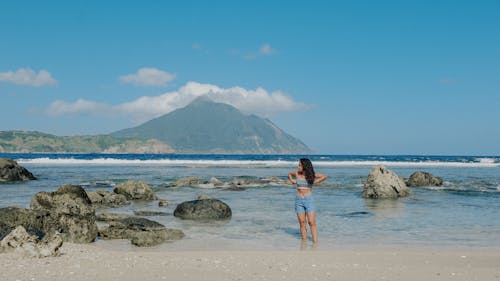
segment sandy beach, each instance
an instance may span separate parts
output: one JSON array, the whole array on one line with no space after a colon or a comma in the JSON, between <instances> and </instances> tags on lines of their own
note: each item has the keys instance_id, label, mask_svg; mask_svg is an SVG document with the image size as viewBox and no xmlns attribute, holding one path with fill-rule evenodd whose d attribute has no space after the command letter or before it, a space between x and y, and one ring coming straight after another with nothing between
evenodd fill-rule
<instances>
[{"instance_id":1,"label":"sandy beach","mask_svg":"<svg viewBox=\"0 0 500 281\"><path fill-rule=\"evenodd\" d=\"M350 249L267 251L174 251L170 252L145 250L129 251L119 251L107 249L92 244L84 245L64 243L61 256L41 259L24 257L11 253L0 255L0 281L31 280L118 280L122 281L133 280L357 280L478 280L482 281L500 280L500 250L467 249L438 249L434 248L416 249L409 248L359 249Z\"/></svg>"}]
</instances>

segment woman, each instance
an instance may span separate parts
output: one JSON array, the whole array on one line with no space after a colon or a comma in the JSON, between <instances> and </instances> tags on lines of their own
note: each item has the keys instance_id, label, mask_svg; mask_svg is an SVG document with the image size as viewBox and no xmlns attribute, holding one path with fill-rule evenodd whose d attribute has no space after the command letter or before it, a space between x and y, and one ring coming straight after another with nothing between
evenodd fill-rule
<instances>
[{"instance_id":1,"label":"woman","mask_svg":"<svg viewBox=\"0 0 500 281\"><path fill-rule=\"evenodd\" d=\"M315 173L314 169L310 160L306 158L301 158L298 165L298 170L289 173L288 177L291 183L295 185L297 189L295 203L295 209L300 227L302 242L307 240L306 218L310 227L313 243L318 242L318 236L316 226L316 220L314 202L312 194L312 188L314 184L319 184L326 180L327 176L319 173Z\"/></svg>"}]
</instances>

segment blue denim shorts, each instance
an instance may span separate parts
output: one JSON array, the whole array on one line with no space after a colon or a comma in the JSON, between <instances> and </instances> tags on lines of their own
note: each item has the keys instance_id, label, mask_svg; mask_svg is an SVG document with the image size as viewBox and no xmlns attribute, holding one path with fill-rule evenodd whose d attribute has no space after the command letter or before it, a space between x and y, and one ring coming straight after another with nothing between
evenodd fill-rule
<instances>
[{"instance_id":1,"label":"blue denim shorts","mask_svg":"<svg viewBox=\"0 0 500 281\"><path fill-rule=\"evenodd\" d=\"M297 213L301 213L314 212L315 210L314 200L312 194L309 194L304 196L296 195L295 202L295 212Z\"/></svg>"}]
</instances>

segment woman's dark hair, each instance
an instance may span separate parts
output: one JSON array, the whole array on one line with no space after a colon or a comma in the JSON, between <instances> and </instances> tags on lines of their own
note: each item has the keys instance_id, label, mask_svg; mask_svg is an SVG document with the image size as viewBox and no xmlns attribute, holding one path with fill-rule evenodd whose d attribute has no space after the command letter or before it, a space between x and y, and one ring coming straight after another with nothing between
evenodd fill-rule
<instances>
[{"instance_id":1,"label":"woman's dark hair","mask_svg":"<svg viewBox=\"0 0 500 281\"><path fill-rule=\"evenodd\" d=\"M314 182L315 178L315 174L313 166L311 162L308 158L301 158L300 161L303 170L305 175L306 180L311 186Z\"/></svg>"}]
</instances>

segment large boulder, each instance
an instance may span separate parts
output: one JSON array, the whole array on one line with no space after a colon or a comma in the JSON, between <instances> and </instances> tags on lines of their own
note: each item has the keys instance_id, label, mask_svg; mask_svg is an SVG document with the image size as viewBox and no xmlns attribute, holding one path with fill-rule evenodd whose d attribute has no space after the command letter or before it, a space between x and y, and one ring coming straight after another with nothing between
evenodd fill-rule
<instances>
[{"instance_id":1,"label":"large boulder","mask_svg":"<svg viewBox=\"0 0 500 281\"><path fill-rule=\"evenodd\" d=\"M90 200L85 191L82 187L74 185L65 185L53 192L38 192L31 200L30 206L33 210L48 211L48 216L43 219L43 228L46 233L58 231L65 242L84 243L93 242L97 235L97 226L95 222L95 211Z\"/></svg>"},{"instance_id":2,"label":"large boulder","mask_svg":"<svg viewBox=\"0 0 500 281\"><path fill-rule=\"evenodd\" d=\"M87 191L88 196L94 206L94 207L102 209L103 208L115 208L123 206L130 204L125 195L121 194L112 193L108 191L104 190L98 190L94 192L92 191Z\"/></svg>"},{"instance_id":3,"label":"large boulder","mask_svg":"<svg viewBox=\"0 0 500 281\"><path fill-rule=\"evenodd\" d=\"M124 195L128 200L156 200L157 198L152 189L147 183L140 181L129 180L118 185L113 189L115 193Z\"/></svg>"},{"instance_id":4,"label":"large boulder","mask_svg":"<svg viewBox=\"0 0 500 281\"><path fill-rule=\"evenodd\" d=\"M373 168L368 176L367 180L364 185L364 189L362 193L362 197L367 198L395 198L402 197L406 196L410 194L410 190L406 186L405 182L397 175L382 165L378 165Z\"/></svg>"},{"instance_id":5,"label":"large boulder","mask_svg":"<svg viewBox=\"0 0 500 281\"><path fill-rule=\"evenodd\" d=\"M415 187L424 186L440 186L444 183L442 178L433 176L431 173L420 171L416 171L418 172L413 173L410 177L406 183L409 186Z\"/></svg>"},{"instance_id":6,"label":"large boulder","mask_svg":"<svg viewBox=\"0 0 500 281\"><path fill-rule=\"evenodd\" d=\"M174 212L174 216L182 219L199 220L225 220L231 218L232 212L229 206L225 203L217 199L203 199L199 200L196 200L184 202L177 206Z\"/></svg>"},{"instance_id":7,"label":"large boulder","mask_svg":"<svg viewBox=\"0 0 500 281\"><path fill-rule=\"evenodd\" d=\"M41 241L37 236L28 233L23 226L18 226L14 229L0 241L0 252L15 252L32 257L40 257L59 256L59 250L64 242L58 232L51 235L45 236Z\"/></svg>"},{"instance_id":8,"label":"large boulder","mask_svg":"<svg viewBox=\"0 0 500 281\"><path fill-rule=\"evenodd\" d=\"M37 211L19 207L10 207L0 208L0 240L2 239L18 226L23 226L26 231L31 235L35 235L41 240L45 235L43 228L43 222L44 218L48 216L48 212L44 211Z\"/></svg>"},{"instance_id":9,"label":"large boulder","mask_svg":"<svg viewBox=\"0 0 500 281\"><path fill-rule=\"evenodd\" d=\"M0 158L0 182L13 182L17 181L36 180L36 178L33 174L13 160L8 158Z\"/></svg>"},{"instance_id":10,"label":"large boulder","mask_svg":"<svg viewBox=\"0 0 500 281\"><path fill-rule=\"evenodd\" d=\"M108 222L108 226L99 231L99 237L103 239L129 239L133 245L141 247L148 247L157 245L167 241L171 241L178 240L184 237L184 233L180 230L174 229L169 229L160 223L143 218L121 215L109 215L99 217Z\"/></svg>"}]
</instances>

